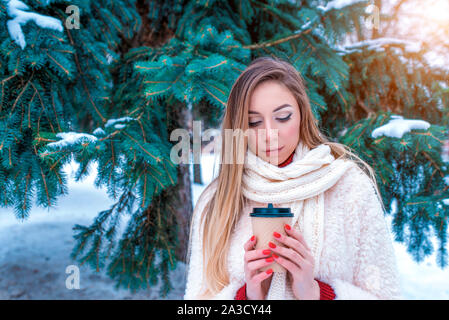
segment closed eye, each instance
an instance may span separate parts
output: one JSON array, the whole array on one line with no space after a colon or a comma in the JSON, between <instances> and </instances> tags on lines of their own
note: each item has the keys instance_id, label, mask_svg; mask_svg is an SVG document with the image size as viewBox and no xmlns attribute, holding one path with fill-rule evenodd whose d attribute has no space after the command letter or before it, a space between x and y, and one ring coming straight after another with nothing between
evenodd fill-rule
<instances>
[{"instance_id":1,"label":"closed eye","mask_svg":"<svg viewBox=\"0 0 449 320\"><path fill-rule=\"evenodd\" d=\"M283 118L275 118L279 121L284 122L288 121L291 118L292 114L289 114L287 117ZM261 123L263 121L258 121L256 122L249 122L249 126L252 127L254 127Z\"/></svg>"},{"instance_id":2,"label":"closed eye","mask_svg":"<svg viewBox=\"0 0 449 320\"><path fill-rule=\"evenodd\" d=\"M276 119L284 122L290 119L292 115L293 114L289 114L287 117L283 118L278 118Z\"/></svg>"}]
</instances>

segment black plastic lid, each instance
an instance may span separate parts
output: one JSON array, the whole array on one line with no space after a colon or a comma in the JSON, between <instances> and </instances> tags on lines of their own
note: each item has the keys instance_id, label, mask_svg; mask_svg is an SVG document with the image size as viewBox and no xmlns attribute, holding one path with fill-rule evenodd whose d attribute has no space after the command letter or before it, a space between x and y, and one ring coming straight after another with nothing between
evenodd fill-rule
<instances>
[{"instance_id":1,"label":"black plastic lid","mask_svg":"<svg viewBox=\"0 0 449 320\"><path fill-rule=\"evenodd\" d=\"M290 208L287 207L283 208L275 208L272 203L268 203L268 207L265 207L253 208L253 212L249 213L251 217L293 217L293 213L291 212Z\"/></svg>"}]
</instances>

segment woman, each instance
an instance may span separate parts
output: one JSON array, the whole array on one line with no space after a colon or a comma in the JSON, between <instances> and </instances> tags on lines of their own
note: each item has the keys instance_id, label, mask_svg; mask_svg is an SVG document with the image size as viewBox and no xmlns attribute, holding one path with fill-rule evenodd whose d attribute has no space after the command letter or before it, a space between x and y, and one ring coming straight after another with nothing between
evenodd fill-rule
<instances>
[{"instance_id":1,"label":"woman","mask_svg":"<svg viewBox=\"0 0 449 320\"><path fill-rule=\"evenodd\" d=\"M400 292L398 274L391 237L384 216L384 209L372 168L341 144L329 142L319 130L311 109L303 80L293 66L277 58L263 57L255 60L242 72L231 89L221 128L221 160L218 175L205 189L198 200L192 218L188 254L188 269L185 299L400 299ZM253 236L249 214L253 207L266 207L269 202L276 207L290 207L294 215L291 225L285 225L285 233L275 232L268 248L254 250L257 238ZM258 269L279 262L288 272L259 272ZM226 138L228 129L238 133L247 132L237 137L241 143ZM244 154L244 162L240 158Z\"/></svg>"}]
</instances>

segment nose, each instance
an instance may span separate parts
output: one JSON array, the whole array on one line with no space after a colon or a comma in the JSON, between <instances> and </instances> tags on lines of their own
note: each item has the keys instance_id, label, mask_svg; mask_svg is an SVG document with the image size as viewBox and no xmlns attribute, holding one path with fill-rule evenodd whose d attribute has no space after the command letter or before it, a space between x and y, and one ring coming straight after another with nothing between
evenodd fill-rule
<instances>
[{"instance_id":1,"label":"nose","mask_svg":"<svg viewBox=\"0 0 449 320\"><path fill-rule=\"evenodd\" d=\"M265 141L267 148L267 149L271 149L276 148L278 143L279 129L274 125L273 124L271 119L267 119L265 122L265 131L266 129L265 136Z\"/></svg>"}]
</instances>

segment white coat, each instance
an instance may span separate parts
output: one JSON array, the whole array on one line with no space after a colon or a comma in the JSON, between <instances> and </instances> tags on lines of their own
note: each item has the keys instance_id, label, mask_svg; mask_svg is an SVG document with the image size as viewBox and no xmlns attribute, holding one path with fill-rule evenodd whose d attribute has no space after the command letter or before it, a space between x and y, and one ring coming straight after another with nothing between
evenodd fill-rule
<instances>
[{"instance_id":1,"label":"white coat","mask_svg":"<svg viewBox=\"0 0 449 320\"><path fill-rule=\"evenodd\" d=\"M365 173L357 167L351 167L345 174L334 186L324 192L325 205L323 245L321 253L317 279L331 285L336 295L335 299L402 299L396 260L393 247L393 239L371 181ZM244 244L252 235L251 221L249 215L253 207L259 207L268 205L248 201L232 235L228 260L228 269L230 277L230 283L211 299L233 299L238 289L245 283L244 266ZM196 299L200 289L203 273L202 254L202 233L199 229L199 218L205 204L211 197L215 189L211 187L210 192L203 192L196 204L192 220L193 225L191 241L190 260L187 270L187 281L184 299ZM291 284L284 282L281 294L283 299L295 299L292 293ZM270 289L280 290L273 277ZM296 223L293 227L299 229Z\"/></svg>"}]
</instances>

